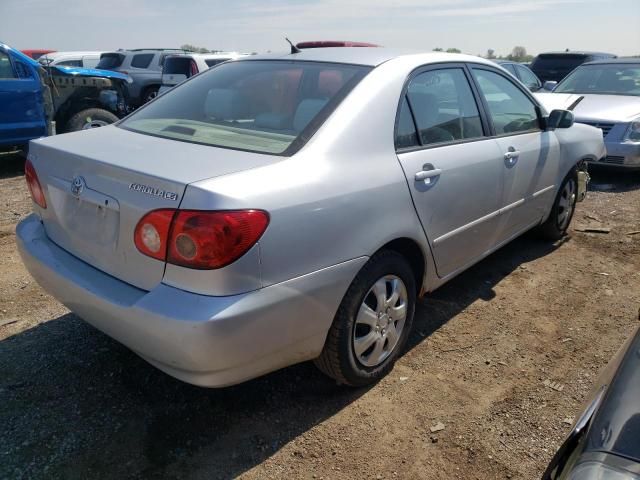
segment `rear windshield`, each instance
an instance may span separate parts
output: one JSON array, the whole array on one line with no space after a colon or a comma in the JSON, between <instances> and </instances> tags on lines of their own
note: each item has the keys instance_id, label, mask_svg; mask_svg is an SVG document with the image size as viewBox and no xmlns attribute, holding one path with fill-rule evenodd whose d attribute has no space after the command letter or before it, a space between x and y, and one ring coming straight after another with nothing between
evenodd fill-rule
<instances>
[{"instance_id":1,"label":"rear windshield","mask_svg":"<svg viewBox=\"0 0 640 480\"><path fill-rule=\"evenodd\" d=\"M619 64L602 64L584 65L575 70L554 89L555 92L564 93L597 94L610 94L621 95L640 96L640 62L636 64L617 63Z\"/></svg>"},{"instance_id":2,"label":"rear windshield","mask_svg":"<svg viewBox=\"0 0 640 480\"><path fill-rule=\"evenodd\" d=\"M125 55L114 53L108 53L106 54L102 54L96 68L99 69L111 69L119 67L122 63Z\"/></svg>"},{"instance_id":3,"label":"rear windshield","mask_svg":"<svg viewBox=\"0 0 640 480\"><path fill-rule=\"evenodd\" d=\"M575 54L547 55L543 54L538 56L532 64L532 68L536 70L572 70L583 63L584 63L587 57L584 55Z\"/></svg>"},{"instance_id":4,"label":"rear windshield","mask_svg":"<svg viewBox=\"0 0 640 480\"><path fill-rule=\"evenodd\" d=\"M163 74L182 74L187 76L187 78L191 76L191 64L192 60L188 57L166 57L163 68Z\"/></svg>"},{"instance_id":5,"label":"rear windshield","mask_svg":"<svg viewBox=\"0 0 640 480\"><path fill-rule=\"evenodd\" d=\"M225 63L191 79L129 116L118 126L137 132L166 138L226 148L289 156L296 152L310 138L342 100L371 69L361 66L313 62L252 60Z\"/></svg>"}]
</instances>

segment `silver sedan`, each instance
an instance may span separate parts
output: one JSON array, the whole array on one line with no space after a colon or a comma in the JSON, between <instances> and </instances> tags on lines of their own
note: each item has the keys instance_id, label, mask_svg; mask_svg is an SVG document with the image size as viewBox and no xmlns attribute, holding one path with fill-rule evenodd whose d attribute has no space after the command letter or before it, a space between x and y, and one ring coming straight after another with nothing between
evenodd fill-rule
<instances>
[{"instance_id":1,"label":"silver sedan","mask_svg":"<svg viewBox=\"0 0 640 480\"><path fill-rule=\"evenodd\" d=\"M412 325L416 301L527 230L536 228L550 241L563 237L587 185L583 164L605 154L600 130L573 122L573 114L559 109L548 114L521 83L492 62L466 55L405 53L378 48L328 48L281 55L255 56L232 61L195 76L113 126L32 141L25 174L34 202L34 213L17 226L17 241L23 260L36 281L74 312L170 375L200 386L228 386L301 361L314 359L319 368L342 383L356 386L371 383L389 371L405 345Z\"/></svg>"},{"instance_id":2,"label":"silver sedan","mask_svg":"<svg viewBox=\"0 0 640 480\"><path fill-rule=\"evenodd\" d=\"M576 69L557 85L552 93L540 93L536 95L541 102L551 108L572 108L576 121L597 127L602 130L608 155L598 159L598 164L629 169L640 169L640 58L623 58L597 61L584 64Z\"/></svg>"}]
</instances>

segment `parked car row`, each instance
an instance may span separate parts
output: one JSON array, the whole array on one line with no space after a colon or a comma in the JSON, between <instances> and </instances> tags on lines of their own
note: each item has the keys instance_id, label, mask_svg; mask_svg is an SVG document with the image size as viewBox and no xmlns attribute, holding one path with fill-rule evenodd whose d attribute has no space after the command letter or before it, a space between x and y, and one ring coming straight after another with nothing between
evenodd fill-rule
<instances>
[{"instance_id":1,"label":"parked car row","mask_svg":"<svg viewBox=\"0 0 640 480\"><path fill-rule=\"evenodd\" d=\"M128 77L118 72L100 71L91 69L43 65L7 45L0 43L0 149L4 150L25 147L30 140L58 132L68 132L106 125L115 121L128 113L127 100Z\"/></svg>"},{"instance_id":2,"label":"parked car row","mask_svg":"<svg viewBox=\"0 0 640 480\"><path fill-rule=\"evenodd\" d=\"M602 132L607 150L607 155L599 159L596 163L618 168L635 169L640 168L640 58L618 59L612 58L605 60L600 60L583 64L574 70L555 87L552 93L537 93L537 98L549 108L565 108L574 112L576 121L599 128Z\"/></svg>"}]
</instances>

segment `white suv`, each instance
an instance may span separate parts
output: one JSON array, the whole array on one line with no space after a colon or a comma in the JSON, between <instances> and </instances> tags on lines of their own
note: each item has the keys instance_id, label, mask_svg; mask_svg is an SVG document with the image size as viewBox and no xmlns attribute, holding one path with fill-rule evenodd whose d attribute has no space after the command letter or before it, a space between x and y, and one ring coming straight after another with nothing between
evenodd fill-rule
<instances>
[{"instance_id":1,"label":"white suv","mask_svg":"<svg viewBox=\"0 0 640 480\"><path fill-rule=\"evenodd\" d=\"M166 57L163 67L162 78L162 84L159 90L160 94L167 91L188 78L211 67L229 60L238 58L249 55L235 52L221 52L219 53L196 54L198 53L177 54Z\"/></svg>"},{"instance_id":2,"label":"white suv","mask_svg":"<svg viewBox=\"0 0 640 480\"><path fill-rule=\"evenodd\" d=\"M43 65L62 66L90 68L96 68L102 52L96 51L69 51L67 52L59 52L49 53L41 56L37 61Z\"/></svg>"}]
</instances>

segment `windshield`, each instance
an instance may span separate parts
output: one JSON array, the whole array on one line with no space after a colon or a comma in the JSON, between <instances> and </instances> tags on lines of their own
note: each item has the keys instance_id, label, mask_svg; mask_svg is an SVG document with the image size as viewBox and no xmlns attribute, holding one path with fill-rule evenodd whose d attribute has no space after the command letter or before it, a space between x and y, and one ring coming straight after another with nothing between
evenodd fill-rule
<instances>
[{"instance_id":1,"label":"windshield","mask_svg":"<svg viewBox=\"0 0 640 480\"><path fill-rule=\"evenodd\" d=\"M172 139L220 147L291 156L310 138L342 100L369 71L370 67L314 62L250 60L225 63L193 78L129 116L118 126L137 132Z\"/></svg>"},{"instance_id":2,"label":"windshield","mask_svg":"<svg viewBox=\"0 0 640 480\"><path fill-rule=\"evenodd\" d=\"M573 72L554 89L554 92L563 93L598 94L606 94L640 96L640 62L637 64L600 64L586 65L579 68Z\"/></svg>"}]
</instances>

